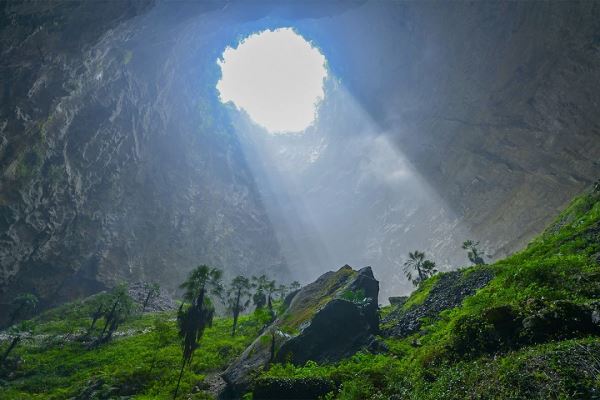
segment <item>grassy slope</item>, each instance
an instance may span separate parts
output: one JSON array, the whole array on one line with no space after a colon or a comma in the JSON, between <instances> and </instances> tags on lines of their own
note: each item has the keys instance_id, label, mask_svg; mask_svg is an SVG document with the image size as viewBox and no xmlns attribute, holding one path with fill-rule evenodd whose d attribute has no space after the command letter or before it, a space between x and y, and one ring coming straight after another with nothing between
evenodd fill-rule
<instances>
[{"instance_id":1,"label":"grassy slope","mask_svg":"<svg viewBox=\"0 0 600 400\"><path fill-rule=\"evenodd\" d=\"M390 351L385 354L358 354L337 364L321 365L311 362L304 366L276 365L262 375L266 379L325 376L340 385L340 390L327 397L345 399L405 399L526 398L532 399L600 397L600 338L582 336L490 352L459 354L451 350L464 331L460 330L462 320L477 323L489 309L508 305L518 312L526 309L533 299L547 303L556 300L567 300L575 304L586 304L600 297L600 267L595 259L600 251L600 193L592 193L576 199L543 234L521 252L489 266L465 268L462 273L467 274L477 268L491 268L496 276L487 286L465 300L461 307L443 312L438 320L424 324L420 332L408 338L385 338ZM66 341L61 335L83 331L89 324L88 312L94 307L92 301L65 305L24 324L23 329L46 335L46 339L25 340L15 351L24 360L12 378L0 384L0 399L64 399L77 395L85 387L98 385L97 394L109 393L112 387L119 387L118 395L132 395L136 398L170 398L179 371L181 352L177 338L173 313L148 314L131 321L119 329L130 334L93 350L87 350L81 343ZM240 335L235 338L229 336L230 320L221 318L208 330L182 382L182 393L191 393L194 386L204 381L205 376L220 370L247 346L257 334L263 322L259 316L246 316L241 319ZM427 282L402 306L405 310L422 303L435 283L435 278ZM153 328L157 319L167 320L165 347L158 348L158 337ZM199 392L192 398L205 398L207 394ZM116 398L115 391L109 397Z\"/></svg>"},{"instance_id":2,"label":"grassy slope","mask_svg":"<svg viewBox=\"0 0 600 400\"><path fill-rule=\"evenodd\" d=\"M129 335L115 338L112 342L90 350L77 341L65 341L61 334L85 331L91 321L85 317L86 310L94 306L80 303L63 306L25 324L23 328L32 329L37 336L35 340L24 340L14 352L22 358L22 364L17 368L16 376L5 382L5 386L0 387L0 399L65 399L80 394L84 387L98 386L95 398L118 398L122 395L134 395L135 399L156 398L172 398L181 363L181 349L177 335L174 312L146 314L130 321L118 330ZM242 352L257 335L265 319L255 315L241 317L237 337L231 338L231 318L216 318L212 328L207 329L200 347L196 352L190 368L184 373L180 393L190 393L195 385L201 385L207 375L220 371L235 357ZM158 320L164 325L164 346L160 349L154 327ZM193 398L207 398L204 393L199 392ZM39 334L47 335L46 339Z\"/></svg>"},{"instance_id":3,"label":"grassy slope","mask_svg":"<svg viewBox=\"0 0 600 400\"><path fill-rule=\"evenodd\" d=\"M459 329L462 321L478 322L487 311L498 307L508 306L517 313L525 312L529 304L536 301L552 305L554 300L565 300L575 304L586 304L600 299L600 267L596 259L600 251L600 193L596 192L579 197L558 217L557 221L524 250L490 266L466 268L462 273L467 274L477 268L491 268L495 273L495 278L484 288L465 300L461 307L442 312L438 320L425 325L419 333L404 339L386 338L391 353L380 355L360 354L334 365L318 365L310 362L301 368L288 365L275 366L262 377L266 379L295 378L314 376L329 378L341 385L339 392L331 394L330 398L351 399L386 399L395 397L404 399L527 398L532 399L567 398L600 398L600 337L583 335L567 340L551 340L546 343L525 345L486 353L462 354L451 351L464 332ZM403 307L407 308L422 303L432 285L427 281L422 289L415 292ZM478 339L481 332L475 332L473 340Z\"/></svg>"}]
</instances>

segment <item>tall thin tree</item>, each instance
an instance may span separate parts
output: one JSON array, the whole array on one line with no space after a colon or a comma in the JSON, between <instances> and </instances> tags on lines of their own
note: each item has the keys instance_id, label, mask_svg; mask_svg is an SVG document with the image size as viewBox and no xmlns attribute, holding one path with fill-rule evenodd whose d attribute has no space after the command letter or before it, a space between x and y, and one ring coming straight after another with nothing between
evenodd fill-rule
<instances>
[{"instance_id":1,"label":"tall thin tree","mask_svg":"<svg viewBox=\"0 0 600 400\"><path fill-rule=\"evenodd\" d=\"M251 284L249 279L240 275L233 279L228 289L227 296L228 309L232 313L233 319L232 332L232 336L235 336L239 315L250 305Z\"/></svg>"},{"instance_id":2,"label":"tall thin tree","mask_svg":"<svg viewBox=\"0 0 600 400\"><path fill-rule=\"evenodd\" d=\"M257 277L253 275L251 279L252 281L252 286L255 290L252 297L253 303L256 309L261 309L267 304L266 287L269 281L266 275L263 274Z\"/></svg>"},{"instance_id":3,"label":"tall thin tree","mask_svg":"<svg viewBox=\"0 0 600 400\"><path fill-rule=\"evenodd\" d=\"M158 283L144 283L144 288L146 291L146 295L142 308L142 313L145 312L146 307L147 307L151 300L157 298L160 294L160 287Z\"/></svg>"},{"instance_id":4,"label":"tall thin tree","mask_svg":"<svg viewBox=\"0 0 600 400\"><path fill-rule=\"evenodd\" d=\"M221 283L222 272L218 269L210 267L206 265L201 265L192 270L187 280L179 286L184 290L184 301L179 308L177 320L179 329L179 335L182 340L182 363L173 399L176 399L185 366L190 364L194 353L203 334L205 329L211 326L214 315L214 306L208 294L221 295L223 289Z\"/></svg>"}]
</instances>

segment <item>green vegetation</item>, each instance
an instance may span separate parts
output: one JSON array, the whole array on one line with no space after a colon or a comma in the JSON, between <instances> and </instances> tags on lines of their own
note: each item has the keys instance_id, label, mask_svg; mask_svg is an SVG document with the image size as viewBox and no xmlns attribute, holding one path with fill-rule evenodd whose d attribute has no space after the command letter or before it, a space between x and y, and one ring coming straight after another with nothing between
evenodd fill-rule
<instances>
[{"instance_id":1,"label":"green vegetation","mask_svg":"<svg viewBox=\"0 0 600 400\"><path fill-rule=\"evenodd\" d=\"M146 291L146 296L142 306L142 311L143 313L146 309L146 308L151 301L152 300L158 297L160 293L160 288L159 284L155 283L146 283L144 284L144 288Z\"/></svg>"},{"instance_id":2,"label":"green vegetation","mask_svg":"<svg viewBox=\"0 0 600 400\"><path fill-rule=\"evenodd\" d=\"M185 290L184 299L187 303L182 303L178 311L177 320L183 351L181 368L173 398L176 399L185 367L190 364L195 351L199 345L199 341L202 337L206 328L212 325L215 310L209 294L219 295L223 291L221 282L222 272L216 268L212 268L206 265L201 265L191 271L188 279L179 287Z\"/></svg>"},{"instance_id":3,"label":"green vegetation","mask_svg":"<svg viewBox=\"0 0 600 400\"><path fill-rule=\"evenodd\" d=\"M522 251L491 265L474 265L459 271L459 285L482 272L491 272L487 284L463 300L460 306L442 311L436 317L422 318L419 330L407 337L383 336L378 338L385 348L376 353L360 352L337 363L273 364L257 376L257 388L263 382L311 382L331 389L324 399L592 399L600 397L600 329L597 318L600 312L600 188L575 199L548 229ZM347 275L357 273L348 267L323 276L321 285L301 291L302 301L294 301L293 314L271 298L280 288L265 277L254 278L254 298L259 308L250 315L243 315L240 308L237 318L212 318L212 307L206 295L211 285L219 295L219 274L206 266L183 284L187 294L179 312L132 314L118 320L110 341L101 341L95 346L89 346L91 338L104 337L112 324L111 312L120 289L55 308L11 328L0 344L0 356L10 351L0 370L0 399L132 398L141 399L172 398L180 376L180 398L210 399L210 381L261 334L275 312L279 310L281 333L295 332L323 305L338 293L341 298L355 302L361 302L365 294L344 288ZM391 327L401 317L430 302L432 292L448 275L440 273L421 281L416 291L402 305L385 307L380 313ZM241 289L232 284L229 297L245 305L251 294L245 283ZM187 324L182 316L192 310L203 315L202 324ZM263 346L273 344L273 336L265 332Z\"/></svg>"},{"instance_id":4,"label":"green vegetation","mask_svg":"<svg viewBox=\"0 0 600 400\"><path fill-rule=\"evenodd\" d=\"M438 272L434 262L425 258L425 253L418 251L409 252L409 256L404 265L404 272L408 280L412 282L414 286L419 286L423 282ZM416 273L416 276L412 276Z\"/></svg>"},{"instance_id":5,"label":"green vegetation","mask_svg":"<svg viewBox=\"0 0 600 400\"><path fill-rule=\"evenodd\" d=\"M491 282L463 301L460 307L443 311L436 319L424 321L419 332L404 338L382 338L390 350L383 354L360 353L338 363L319 365L310 361L305 366L275 365L261 375L261 379L299 379L317 377L332 380L337 388L327 398L348 399L386 399L394 397L405 399L463 399L467 398L520 399L546 399L597 398L600 393L600 332L597 324L590 323L591 310L597 310L600 291L600 191L596 190L577 199L559 216L558 220L524 250L490 266L476 265L460 271L465 276L480 268L491 268L495 274ZM443 273L426 280L401 308L404 313L424 302ZM392 305L382 310L382 314L389 315Z\"/></svg>"},{"instance_id":6,"label":"green vegetation","mask_svg":"<svg viewBox=\"0 0 600 400\"><path fill-rule=\"evenodd\" d=\"M237 276L231 283L227 295L227 301L228 309L232 314L233 320L231 336L235 336L239 315L250 305L250 294L251 284L248 278L241 276Z\"/></svg>"},{"instance_id":7,"label":"green vegetation","mask_svg":"<svg viewBox=\"0 0 600 400\"><path fill-rule=\"evenodd\" d=\"M20 362L0 380L0 399L65 399L80 395L87 389L95 388L97 399L112 399L135 394L138 399L163 398L172 398L181 365L181 345L177 335L176 312L152 313L138 316L123 324L110 342L91 349L78 339L85 334L92 320L83 313L53 312L36 317L34 336L27 336L28 330L22 330L23 338L12 354L19 357ZM206 379L224 368L250 344L264 324L264 320L258 315L240 316L236 337L230 337L231 318L215 318L212 326L206 329L188 369L184 371L181 381L180 393L191 393L194 387L204 388ZM200 392L192 398L206 398L206 394ZM65 305L60 308L65 312L71 305ZM22 326L29 330L32 324Z\"/></svg>"}]
</instances>

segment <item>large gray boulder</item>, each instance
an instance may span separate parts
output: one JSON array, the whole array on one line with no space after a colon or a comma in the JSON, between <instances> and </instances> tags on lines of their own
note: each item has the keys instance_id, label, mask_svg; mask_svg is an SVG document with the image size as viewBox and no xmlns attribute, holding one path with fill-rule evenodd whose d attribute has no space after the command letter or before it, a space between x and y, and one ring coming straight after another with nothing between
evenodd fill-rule
<instances>
[{"instance_id":1,"label":"large gray boulder","mask_svg":"<svg viewBox=\"0 0 600 400\"><path fill-rule=\"evenodd\" d=\"M379 331L378 303L379 283L374 277L370 266L357 271L346 265L335 272L327 272L312 283L304 287L292 298L286 311L253 342L236 361L234 361L222 375L228 386L228 396L235 397L249 389L255 376L271 362L290 362L299 365L311 360L319 362L333 362L348 356L370 345L375 340L373 335Z\"/></svg>"}]
</instances>

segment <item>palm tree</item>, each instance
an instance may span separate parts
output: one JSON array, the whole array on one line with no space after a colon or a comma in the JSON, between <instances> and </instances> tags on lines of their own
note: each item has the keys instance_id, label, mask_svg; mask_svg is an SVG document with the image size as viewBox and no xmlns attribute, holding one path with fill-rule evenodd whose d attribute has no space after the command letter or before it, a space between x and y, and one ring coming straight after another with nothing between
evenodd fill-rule
<instances>
[{"instance_id":1,"label":"palm tree","mask_svg":"<svg viewBox=\"0 0 600 400\"><path fill-rule=\"evenodd\" d=\"M203 335L205 328L211 326L214 315L214 307L211 300L207 295L210 293L220 296L223 290L221 282L222 272L218 269L210 267L206 265L200 265L193 270L186 281L179 286L184 290L184 301L179 308L177 320L183 349L182 360L182 364L176 388L173 399L176 398L185 366L190 364L194 352L198 346L198 342Z\"/></svg>"},{"instance_id":2,"label":"palm tree","mask_svg":"<svg viewBox=\"0 0 600 400\"><path fill-rule=\"evenodd\" d=\"M257 309L259 309L267 305L269 312L271 316L271 321L275 320L275 315L272 304L273 295L277 290L276 282L273 280L271 280L264 274L258 277L252 277L253 286L256 290L253 296L253 302Z\"/></svg>"},{"instance_id":3,"label":"palm tree","mask_svg":"<svg viewBox=\"0 0 600 400\"><path fill-rule=\"evenodd\" d=\"M256 309L260 309L266 305L267 301L265 290L267 285L269 281L266 275L264 274L258 277L254 276L251 277L252 282L252 286L255 290L255 291L252 297L253 303Z\"/></svg>"},{"instance_id":4,"label":"palm tree","mask_svg":"<svg viewBox=\"0 0 600 400\"><path fill-rule=\"evenodd\" d=\"M297 281L294 281L290 283L289 288L291 292L295 291L301 288L301 284Z\"/></svg>"},{"instance_id":5,"label":"palm tree","mask_svg":"<svg viewBox=\"0 0 600 400\"><path fill-rule=\"evenodd\" d=\"M404 270L405 274L410 281L416 286L420 285L423 281L438 272L435 268L436 264L432 261L425 259L425 253L416 250L413 252L409 252L409 258L405 261L404 266ZM416 272L417 276L413 279L413 273Z\"/></svg>"},{"instance_id":6,"label":"palm tree","mask_svg":"<svg viewBox=\"0 0 600 400\"><path fill-rule=\"evenodd\" d=\"M245 310L250 305L250 294L251 284L249 279L240 275L233 279L231 283L227 294L228 296L227 302L229 310L232 312L233 317L232 336L235 336L239 314Z\"/></svg>"},{"instance_id":7,"label":"palm tree","mask_svg":"<svg viewBox=\"0 0 600 400\"><path fill-rule=\"evenodd\" d=\"M280 300L284 300L286 296L289 292L289 288L287 285L281 284L277 286L276 292L278 293Z\"/></svg>"}]
</instances>

